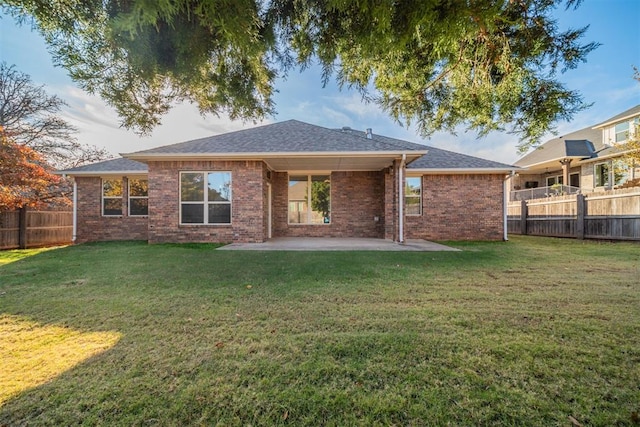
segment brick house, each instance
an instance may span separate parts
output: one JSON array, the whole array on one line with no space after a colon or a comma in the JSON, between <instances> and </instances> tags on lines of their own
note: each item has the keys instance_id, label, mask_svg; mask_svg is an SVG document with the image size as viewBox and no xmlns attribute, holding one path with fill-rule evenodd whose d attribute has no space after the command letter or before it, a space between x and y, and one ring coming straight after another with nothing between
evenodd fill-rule
<instances>
[{"instance_id":1,"label":"brick house","mask_svg":"<svg viewBox=\"0 0 640 427\"><path fill-rule=\"evenodd\" d=\"M76 242L107 240L140 239L150 242L263 242L272 237L360 237L388 239L399 242L415 238L437 240L501 240L504 236L505 176L514 170L513 166L400 140L349 129L330 129L291 120L273 124L127 154L120 158L61 171L74 179L74 236Z\"/></svg>"}]
</instances>

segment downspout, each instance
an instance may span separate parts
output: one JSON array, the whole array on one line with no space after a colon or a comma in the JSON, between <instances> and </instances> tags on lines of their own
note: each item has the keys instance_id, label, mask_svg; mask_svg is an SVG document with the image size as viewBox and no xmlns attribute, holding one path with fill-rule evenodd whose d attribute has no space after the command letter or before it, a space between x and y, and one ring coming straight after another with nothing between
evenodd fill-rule
<instances>
[{"instance_id":1,"label":"downspout","mask_svg":"<svg viewBox=\"0 0 640 427\"><path fill-rule=\"evenodd\" d=\"M73 199L72 222L72 242L75 242L77 237L77 182L74 177L73 182Z\"/></svg>"},{"instance_id":2,"label":"downspout","mask_svg":"<svg viewBox=\"0 0 640 427\"><path fill-rule=\"evenodd\" d=\"M404 242L404 199L404 188L403 184L404 176L404 164L406 159L406 155L402 154L402 159L399 165L398 170L398 216L399 214L398 222L399 226L398 231L398 243L403 244Z\"/></svg>"},{"instance_id":3,"label":"downspout","mask_svg":"<svg viewBox=\"0 0 640 427\"><path fill-rule=\"evenodd\" d=\"M515 171L512 170L510 174L506 176L503 182L503 241L508 241L508 203L509 199L508 195L509 195L508 185L509 179L515 176Z\"/></svg>"}]
</instances>

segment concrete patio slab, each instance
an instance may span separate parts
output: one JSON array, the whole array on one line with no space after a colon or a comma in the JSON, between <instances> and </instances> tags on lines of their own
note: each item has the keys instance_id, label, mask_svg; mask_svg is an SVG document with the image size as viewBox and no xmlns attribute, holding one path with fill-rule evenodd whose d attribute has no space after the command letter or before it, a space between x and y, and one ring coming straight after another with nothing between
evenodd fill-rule
<instances>
[{"instance_id":1,"label":"concrete patio slab","mask_svg":"<svg viewBox=\"0 0 640 427\"><path fill-rule=\"evenodd\" d=\"M218 250L247 250L268 251L272 250L279 251L425 251L460 251L460 250L436 243L418 239L411 239L402 244L395 243L390 240L369 238L305 238L283 237L281 238L273 238L263 243L234 243L218 248Z\"/></svg>"}]
</instances>

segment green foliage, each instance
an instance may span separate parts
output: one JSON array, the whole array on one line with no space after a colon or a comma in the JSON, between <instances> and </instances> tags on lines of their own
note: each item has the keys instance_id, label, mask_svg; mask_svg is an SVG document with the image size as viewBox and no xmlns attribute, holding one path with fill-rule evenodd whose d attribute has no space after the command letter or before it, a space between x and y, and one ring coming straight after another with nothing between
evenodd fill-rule
<instances>
[{"instance_id":1,"label":"green foliage","mask_svg":"<svg viewBox=\"0 0 640 427\"><path fill-rule=\"evenodd\" d=\"M321 213L323 217L328 217L330 210L330 182L328 177L321 177L327 179L317 180L313 180L311 188L311 203L313 211Z\"/></svg>"},{"instance_id":2,"label":"green foliage","mask_svg":"<svg viewBox=\"0 0 640 427\"><path fill-rule=\"evenodd\" d=\"M31 15L50 45L56 62L65 67L82 87L101 96L118 110L126 127L148 133L175 101L196 102L202 113L228 112L232 118L260 118L273 112L272 94L276 75L285 75L295 64L303 68L316 60L323 68L325 84L333 75L341 86L355 87L403 124L416 123L424 136L439 130L455 131L461 124L482 134L495 130L507 129L519 134L525 144L537 141L558 119L570 119L574 113L586 107L580 95L559 82L557 73L576 67L597 44L579 44L587 28L560 30L552 16L558 6L577 7L581 0L534 0L512 1L483 0L417 1L367 0L357 2L342 0L270 0L158 1L78 0L51 4L42 0L4 0L5 8L21 20Z\"/></svg>"}]
</instances>

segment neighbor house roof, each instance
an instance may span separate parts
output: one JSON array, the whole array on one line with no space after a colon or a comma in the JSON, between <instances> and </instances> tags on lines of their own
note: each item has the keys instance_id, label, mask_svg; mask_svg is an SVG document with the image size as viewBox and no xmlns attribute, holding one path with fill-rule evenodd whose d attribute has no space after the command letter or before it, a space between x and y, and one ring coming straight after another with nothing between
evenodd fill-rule
<instances>
[{"instance_id":1,"label":"neighbor house roof","mask_svg":"<svg viewBox=\"0 0 640 427\"><path fill-rule=\"evenodd\" d=\"M631 108L621 113L614 116L595 126L594 125L594 129L601 129L605 127L627 119L633 118L634 117L640 115L640 105L636 106Z\"/></svg>"},{"instance_id":2,"label":"neighbor house roof","mask_svg":"<svg viewBox=\"0 0 640 427\"><path fill-rule=\"evenodd\" d=\"M529 167L570 158L582 159L591 157L599 150L604 148L602 141L602 131L588 127L550 140L541 145L514 163L516 166L525 167Z\"/></svg>"}]
</instances>

